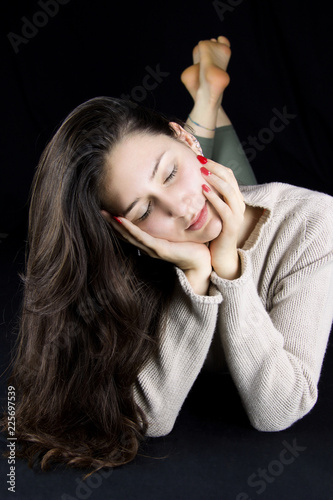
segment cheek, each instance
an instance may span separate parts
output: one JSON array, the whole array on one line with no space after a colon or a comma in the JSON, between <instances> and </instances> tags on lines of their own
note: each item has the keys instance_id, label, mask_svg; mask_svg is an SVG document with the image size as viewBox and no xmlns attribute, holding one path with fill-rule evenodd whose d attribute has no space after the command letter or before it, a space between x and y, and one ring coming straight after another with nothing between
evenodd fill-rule
<instances>
[{"instance_id":1,"label":"cheek","mask_svg":"<svg viewBox=\"0 0 333 500\"><path fill-rule=\"evenodd\" d=\"M171 218L160 215L152 214L145 223L140 225L140 228L152 236L156 238L167 239L171 241L176 241L175 239L177 236L174 225L173 226Z\"/></svg>"},{"instance_id":2,"label":"cheek","mask_svg":"<svg viewBox=\"0 0 333 500\"><path fill-rule=\"evenodd\" d=\"M219 216L215 215L214 215L209 222L206 227L204 236L205 236L207 242L211 241L218 237L221 233L223 224Z\"/></svg>"},{"instance_id":3,"label":"cheek","mask_svg":"<svg viewBox=\"0 0 333 500\"><path fill-rule=\"evenodd\" d=\"M198 208L202 205L205 198L203 193L202 186L205 182L203 178L199 169L193 168L193 165L192 168L184 169L180 174L176 182L175 189L170 191L170 195L175 198L176 201L182 200L186 200L191 210Z\"/></svg>"},{"instance_id":4,"label":"cheek","mask_svg":"<svg viewBox=\"0 0 333 500\"><path fill-rule=\"evenodd\" d=\"M204 182L204 179L200 171L201 164L196 165L196 163L191 162L191 164L188 164L186 168L185 167L183 171L181 180L184 185L193 189L200 190L201 193L201 187Z\"/></svg>"}]
</instances>

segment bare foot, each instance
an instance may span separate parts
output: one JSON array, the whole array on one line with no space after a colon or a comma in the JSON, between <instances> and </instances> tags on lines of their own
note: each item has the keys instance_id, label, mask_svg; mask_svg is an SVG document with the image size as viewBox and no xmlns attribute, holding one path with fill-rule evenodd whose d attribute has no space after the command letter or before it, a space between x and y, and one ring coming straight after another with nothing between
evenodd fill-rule
<instances>
[{"instance_id":1,"label":"bare foot","mask_svg":"<svg viewBox=\"0 0 333 500\"><path fill-rule=\"evenodd\" d=\"M213 39L199 42L193 51L193 65L184 70L181 76L181 80L195 101L199 89L209 100L214 101L221 99L223 92L229 83L230 78L226 71L231 55L230 44L229 40L223 36L219 36L217 40Z\"/></svg>"}]
</instances>

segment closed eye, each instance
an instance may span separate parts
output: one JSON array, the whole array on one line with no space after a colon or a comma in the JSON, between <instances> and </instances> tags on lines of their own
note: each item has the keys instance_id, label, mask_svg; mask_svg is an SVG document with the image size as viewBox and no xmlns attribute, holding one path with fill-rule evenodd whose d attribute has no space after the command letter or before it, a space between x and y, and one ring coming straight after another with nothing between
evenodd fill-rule
<instances>
[{"instance_id":1,"label":"closed eye","mask_svg":"<svg viewBox=\"0 0 333 500\"><path fill-rule=\"evenodd\" d=\"M151 201L149 202L146 212L137 220L141 221L145 220L150 214L152 210L152 203Z\"/></svg>"},{"instance_id":2,"label":"closed eye","mask_svg":"<svg viewBox=\"0 0 333 500\"><path fill-rule=\"evenodd\" d=\"M164 184L168 183L173 177L175 177L176 174L178 169L177 169L176 165L175 165L172 171L169 176L165 179Z\"/></svg>"},{"instance_id":3,"label":"closed eye","mask_svg":"<svg viewBox=\"0 0 333 500\"><path fill-rule=\"evenodd\" d=\"M140 222L144 220L149 216L152 211L152 202L149 202L146 212L138 219ZM172 178L174 178L178 170L178 169L175 165L172 171L165 180L164 183L165 184L166 184L172 180Z\"/></svg>"}]
</instances>

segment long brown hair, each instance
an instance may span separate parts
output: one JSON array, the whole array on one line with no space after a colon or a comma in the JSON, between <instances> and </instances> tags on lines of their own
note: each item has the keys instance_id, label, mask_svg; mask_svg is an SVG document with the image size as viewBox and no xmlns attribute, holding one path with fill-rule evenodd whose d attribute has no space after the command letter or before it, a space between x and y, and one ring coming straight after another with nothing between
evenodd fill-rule
<instances>
[{"instance_id":1,"label":"long brown hair","mask_svg":"<svg viewBox=\"0 0 333 500\"><path fill-rule=\"evenodd\" d=\"M139 371L158 348L160 327L174 280L173 268L167 263L144 256L139 257L135 248L121 240L100 213L101 207L99 192L106 156L115 144L127 134L138 132L175 136L167 118L128 102L107 97L98 97L78 106L64 121L42 154L33 184L29 218L28 258L24 280L24 294L20 327L10 384L16 388L16 436L20 445L18 456L28 458L30 465L39 460L43 470L56 460L72 466L94 469L123 464L134 459L147 428L145 415L134 400L133 386ZM1 421L6 429L6 417Z\"/></svg>"}]
</instances>

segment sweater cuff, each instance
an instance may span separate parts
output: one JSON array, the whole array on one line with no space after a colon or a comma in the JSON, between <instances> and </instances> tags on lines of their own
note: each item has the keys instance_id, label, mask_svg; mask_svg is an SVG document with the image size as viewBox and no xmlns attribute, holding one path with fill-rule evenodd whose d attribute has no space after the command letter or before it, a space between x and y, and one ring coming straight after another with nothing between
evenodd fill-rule
<instances>
[{"instance_id":1,"label":"sweater cuff","mask_svg":"<svg viewBox=\"0 0 333 500\"><path fill-rule=\"evenodd\" d=\"M199 295L194 292L184 272L179 268L175 267L176 272L181 286L186 295L190 297L193 302L204 304L220 304L223 300L220 292L212 282L208 291L208 295L202 296L204 295Z\"/></svg>"}]
</instances>

